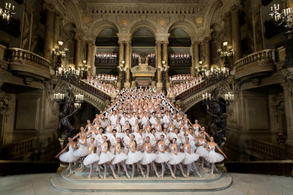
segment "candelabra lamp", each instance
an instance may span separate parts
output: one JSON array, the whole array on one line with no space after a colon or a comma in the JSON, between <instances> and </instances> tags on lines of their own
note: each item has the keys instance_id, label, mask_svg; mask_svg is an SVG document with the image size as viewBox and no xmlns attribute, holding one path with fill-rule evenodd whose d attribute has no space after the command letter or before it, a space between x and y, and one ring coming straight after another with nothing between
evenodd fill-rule
<instances>
[{"instance_id":1,"label":"candelabra lamp","mask_svg":"<svg viewBox=\"0 0 293 195\"><path fill-rule=\"evenodd\" d=\"M210 93L206 93L202 94L203 102L204 105L206 105L206 110L207 112L210 116L210 120L208 124L207 131L210 135L214 137L215 142L220 146L224 145L226 140L225 135L225 131L227 130L225 125L227 117L227 113L223 113L221 105L222 106L229 106L232 101L233 103L234 99L234 95L230 92L228 92L225 96L225 101L223 101L221 97L219 95L219 90L217 87Z\"/></svg>"},{"instance_id":2,"label":"candelabra lamp","mask_svg":"<svg viewBox=\"0 0 293 195\"><path fill-rule=\"evenodd\" d=\"M126 61L122 60L117 68L119 68L119 69L121 73L121 79L120 77L121 81L121 88L124 88L125 76L126 67L125 66L125 62Z\"/></svg>"},{"instance_id":3,"label":"candelabra lamp","mask_svg":"<svg viewBox=\"0 0 293 195\"><path fill-rule=\"evenodd\" d=\"M291 24L292 16L292 8L288 7L290 8L287 7L286 2L283 9L280 9L280 5L278 4L274 4L271 8L271 13L269 14L272 18L274 21L276 25L281 26L279 25L284 25L284 31L285 41L286 53L285 66L284 64L283 68L293 67L293 49L292 47L293 43L293 39L292 22Z\"/></svg>"},{"instance_id":4,"label":"candelabra lamp","mask_svg":"<svg viewBox=\"0 0 293 195\"><path fill-rule=\"evenodd\" d=\"M80 69L81 71L81 78L83 79L87 79L87 75L88 75L89 68L87 64L87 61L85 60L81 61L83 62Z\"/></svg>"},{"instance_id":5,"label":"candelabra lamp","mask_svg":"<svg viewBox=\"0 0 293 195\"><path fill-rule=\"evenodd\" d=\"M203 66L203 63L200 59L199 64L199 66L198 71L200 75L201 75L203 79L206 77L206 70Z\"/></svg>"},{"instance_id":6,"label":"candelabra lamp","mask_svg":"<svg viewBox=\"0 0 293 195\"><path fill-rule=\"evenodd\" d=\"M14 14L15 14L17 13L13 12L15 8L16 7L11 4L11 3L7 3L6 2L5 7L4 9L0 8L0 18L1 16L3 20L6 21L7 21L8 24L10 20Z\"/></svg>"},{"instance_id":7,"label":"candelabra lamp","mask_svg":"<svg viewBox=\"0 0 293 195\"><path fill-rule=\"evenodd\" d=\"M62 59L63 61L66 57L68 53L69 49L65 47L63 47L63 41L58 41L58 45L57 45L53 48L52 55L52 56L57 58L56 62L56 66L55 68L56 70L62 66Z\"/></svg>"},{"instance_id":8,"label":"candelabra lamp","mask_svg":"<svg viewBox=\"0 0 293 195\"><path fill-rule=\"evenodd\" d=\"M75 115L81 108L81 106L84 100L84 95L80 94L73 95L72 88L69 86L66 94L62 93L55 93L54 96L54 101L58 104L59 108L59 115L58 113L59 121L59 125L57 131L60 138L64 140L63 145L64 148L67 145L69 136L70 137L72 137L78 133L79 129L80 128L76 127L75 120Z\"/></svg>"},{"instance_id":9,"label":"candelabra lamp","mask_svg":"<svg viewBox=\"0 0 293 195\"><path fill-rule=\"evenodd\" d=\"M229 59L227 59L233 56L233 50L232 46L229 46L227 41L225 41L222 43L223 47L224 48L219 48L217 51L221 59L224 60L224 68L227 70L229 70L230 66L229 68Z\"/></svg>"}]
</instances>

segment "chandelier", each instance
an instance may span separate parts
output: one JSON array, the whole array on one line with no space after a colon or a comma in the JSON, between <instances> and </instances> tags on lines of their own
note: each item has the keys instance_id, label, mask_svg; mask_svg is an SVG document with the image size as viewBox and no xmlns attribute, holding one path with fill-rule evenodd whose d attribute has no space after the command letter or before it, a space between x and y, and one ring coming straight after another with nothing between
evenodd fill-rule
<instances>
[{"instance_id":1,"label":"chandelier","mask_svg":"<svg viewBox=\"0 0 293 195\"><path fill-rule=\"evenodd\" d=\"M280 8L279 4L273 4L275 5L271 7L271 13L269 14L275 22L275 24L279 26L280 25L286 22L290 22L292 20L290 20L292 16L292 8L288 7L290 8L285 8L282 10L280 10Z\"/></svg>"},{"instance_id":2,"label":"chandelier","mask_svg":"<svg viewBox=\"0 0 293 195\"><path fill-rule=\"evenodd\" d=\"M223 44L223 49L220 48L217 50L221 58L224 59L227 57L233 56L233 50L232 46L228 46L228 42L226 41L224 41Z\"/></svg>"},{"instance_id":3,"label":"chandelier","mask_svg":"<svg viewBox=\"0 0 293 195\"><path fill-rule=\"evenodd\" d=\"M13 12L15 8L15 6L14 6L10 3L6 3L5 7L4 9L0 8L0 16L2 16L2 19L7 21L9 24L10 19L11 19L13 14L16 14Z\"/></svg>"}]
</instances>

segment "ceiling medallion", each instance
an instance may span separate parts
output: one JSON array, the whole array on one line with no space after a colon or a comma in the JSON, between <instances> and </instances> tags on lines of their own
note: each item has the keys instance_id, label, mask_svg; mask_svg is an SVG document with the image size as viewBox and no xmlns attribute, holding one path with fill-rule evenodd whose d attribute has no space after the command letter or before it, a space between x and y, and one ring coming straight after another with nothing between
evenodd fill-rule
<instances>
[{"instance_id":1,"label":"ceiling medallion","mask_svg":"<svg viewBox=\"0 0 293 195\"><path fill-rule=\"evenodd\" d=\"M163 26L167 23L166 22L164 19L161 19L159 22L160 25Z\"/></svg>"},{"instance_id":2,"label":"ceiling medallion","mask_svg":"<svg viewBox=\"0 0 293 195\"><path fill-rule=\"evenodd\" d=\"M91 18L89 16L85 16L84 15L83 20L85 23L90 23L91 22Z\"/></svg>"},{"instance_id":3,"label":"ceiling medallion","mask_svg":"<svg viewBox=\"0 0 293 195\"><path fill-rule=\"evenodd\" d=\"M197 19L196 17L196 23L199 24L203 22L203 18L202 17L198 17Z\"/></svg>"},{"instance_id":4,"label":"ceiling medallion","mask_svg":"<svg viewBox=\"0 0 293 195\"><path fill-rule=\"evenodd\" d=\"M125 18L121 20L121 24L125 26L129 23L128 22Z\"/></svg>"}]
</instances>

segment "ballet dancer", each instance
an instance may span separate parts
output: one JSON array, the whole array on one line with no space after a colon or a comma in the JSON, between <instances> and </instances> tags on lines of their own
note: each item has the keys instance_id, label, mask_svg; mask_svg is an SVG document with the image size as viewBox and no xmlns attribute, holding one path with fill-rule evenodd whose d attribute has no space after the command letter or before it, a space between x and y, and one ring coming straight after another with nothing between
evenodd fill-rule
<instances>
[{"instance_id":1,"label":"ballet dancer","mask_svg":"<svg viewBox=\"0 0 293 195\"><path fill-rule=\"evenodd\" d=\"M115 147L115 154L116 154L112 162L113 165L117 165L118 172L117 173L117 177L119 177L120 173L120 165L122 166L125 172L127 178L131 178L130 177L128 173L124 162L127 158L127 155L125 153L121 152L121 138L117 138L117 143Z\"/></svg>"},{"instance_id":2,"label":"ballet dancer","mask_svg":"<svg viewBox=\"0 0 293 195\"><path fill-rule=\"evenodd\" d=\"M59 155L59 157L60 161L64 162L69 163L69 165L67 169L68 172L68 168L70 172L69 175L66 176L69 177L74 173L72 169L72 163L78 160L78 157L77 157L73 155L73 151L76 149L78 149L77 143L73 141L73 140L70 136L68 139L68 143L64 149L57 155L56 154L55 158L58 158ZM68 152L64 152L68 149L69 147L69 151Z\"/></svg>"},{"instance_id":3,"label":"ballet dancer","mask_svg":"<svg viewBox=\"0 0 293 195\"><path fill-rule=\"evenodd\" d=\"M94 141L95 143L95 138L91 138L90 141L91 141L91 145L86 149L88 149L88 153L87 157L83 160L83 163L86 167L86 165L90 165L90 172L88 178L91 178L93 168L93 164L97 167L99 174L100 178L103 178L101 173L100 166L98 164L99 159L100 159L98 154L96 153L94 153L95 146Z\"/></svg>"},{"instance_id":4,"label":"ballet dancer","mask_svg":"<svg viewBox=\"0 0 293 195\"><path fill-rule=\"evenodd\" d=\"M78 142L79 148L77 150L73 151L73 155L77 157L78 158L78 162L79 162L81 166L80 167L78 170L82 170L84 167L82 158L88 155L87 147L88 145L87 146L87 141L86 136L83 136L79 138Z\"/></svg>"},{"instance_id":5,"label":"ballet dancer","mask_svg":"<svg viewBox=\"0 0 293 195\"><path fill-rule=\"evenodd\" d=\"M196 145L198 146L196 150L196 154L198 154L200 156L201 160L201 167L204 171L205 170L204 167L205 157L207 157L209 153L207 149L206 148L207 143L206 139L202 138L204 137L204 133L202 132L200 132L198 137Z\"/></svg>"},{"instance_id":6,"label":"ballet dancer","mask_svg":"<svg viewBox=\"0 0 293 195\"><path fill-rule=\"evenodd\" d=\"M169 164L172 165L173 165L173 172L175 176L176 172L176 166L178 165L180 169L183 176L183 177L187 178L187 177L184 173L183 168L181 163L185 157L185 154L181 152L178 152L177 146L176 142L177 140L178 139L174 138L173 137L172 142L170 146L170 149L169 149L171 152L171 159L169 160Z\"/></svg>"},{"instance_id":7,"label":"ballet dancer","mask_svg":"<svg viewBox=\"0 0 293 195\"><path fill-rule=\"evenodd\" d=\"M191 164L192 164L194 168L197 173L197 174L200 178L201 176L198 171L197 167L194 162L198 160L199 156L198 154L192 153L191 152L191 147L189 143L189 138L187 137L185 137L185 144L183 146L184 154L185 152L185 157L182 162L185 165L187 165L187 172L186 176L189 177L190 170L191 168Z\"/></svg>"}]
</instances>

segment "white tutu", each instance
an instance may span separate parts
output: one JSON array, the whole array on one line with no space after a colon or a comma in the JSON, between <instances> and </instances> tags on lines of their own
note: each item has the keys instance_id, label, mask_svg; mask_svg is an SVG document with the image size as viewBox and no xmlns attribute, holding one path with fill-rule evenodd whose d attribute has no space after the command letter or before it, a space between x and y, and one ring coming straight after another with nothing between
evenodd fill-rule
<instances>
[{"instance_id":1,"label":"white tutu","mask_svg":"<svg viewBox=\"0 0 293 195\"><path fill-rule=\"evenodd\" d=\"M156 163L163 163L168 162L171 158L171 154L165 151L164 153L159 152L157 155L157 158L155 160Z\"/></svg>"},{"instance_id":2,"label":"white tutu","mask_svg":"<svg viewBox=\"0 0 293 195\"><path fill-rule=\"evenodd\" d=\"M105 121L101 120L101 125L104 130L108 125L108 121L106 119Z\"/></svg>"},{"instance_id":3,"label":"white tutu","mask_svg":"<svg viewBox=\"0 0 293 195\"><path fill-rule=\"evenodd\" d=\"M223 155L212 150L211 150L205 158L208 162L213 163L219 162L224 160L224 156Z\"/></svg>"},{"instance_id":4,"label":"white tutu","mask_svg":"<svg viewBox=\"0 0 293 195\"><path fill-rule=\"evenodd\" d=\"M127 159L127 155L124 153L120 152L120 154L116 153L116 154L112 162L112 164L117 164Z\"/></svg>"},{"instance_id":5,"label":"white tutu","mask_svg":"<svg viewBox=\"0 0 293 195\"><path fill-rule=\"evenodd\" d=\"M125 133L121 133L117 132L116 135L117 138L119 138L123 139L125 137Z\"/></svg>"},{"instance_id":6,"label":"white tutu","mask_svg":"<svg viewBox=\"0 0 293 195\"><path fill-rule=\"evenodd\" d=\"M98 154L97 153L93 153L93 152L87 156L83 161L84 166L85 165L89 165L95 162L99 161L100 158Z\"/></svg>"},{"instance_id":7,"label":"white tutu","mask_svg":"<svg viewBox=\"0 0 293 195\"><path fill-rule=\"evenodd\" d=\"M157 154L150 152L152 153L144 152L144 155L140 162L142 165L146 165L152 162L157 158Z\"/></svg>"},{"instance_id":8,"label":"white tutu","mask_svg":"<svg viewBox=\"0 0 293 195\"><path fill-rule=\"evenodd\" d=\"M178 152L176 156L172 151L171 158L169 161L169 164L174 165L176 165L182 162L185 157L185 154L181 152Z\"/></svg>"},{"instance_id":9,"label":"white tutu","mask_svg":"<svg viewBox=\"0 0 293 195\"><path fill-rule=\"evenodd\" d=\"M190 153L192 154L185 153L185 157L182 162L183 164L187 165L192 163L193 162L198 160L199 159L199 155L195 153Z\"/></svg>"},{"instance_id":10,"label":"white tutu","mask_svg":"<svg viewBox=\"0 0 293 195\"><path fill-rule=\"evenodd\" d=\"M196 153L197 154L201 157L205 157L208 156L209 153L204 146L201 146L197 148Z\"/></svg>"},{"instance_id":11,"label":"white tutu","mask_svg":"<svg viewBox=\"0 0 293 195\"><path fill-rule=\"evenodd\" d=\"M129 151L127 158L125 162L125 164L133 164L139 162L144 156L144 154L142 152L136 151L135 152Z\"/></svg>"},{"instance_id":12,"label":"white tutu","mask_svg":"<svg viewBox=\"0 0 293 195\"><path fill-rule=\"evenodd\" d=\"M100 159L98 163L99 164L103 164L108 162L112 160L115 156L114 154L108 151L106 152L108 153L101 152Z\"/></svg>"},{"instance_id":13,"label":"white tutu","mask_svg":"<svg viewBox=\"0 0 293 195\"><path fill-rule=\"evenodd\" d=\"M70 145L69 147L69 151L64 153L59 156L60 161L65 162L72 163L70 162L75 162L78 158L79 157L73 156L74 149L73 151L73 149Z\"/></svg>"},{"instance_id":14,"label":"white tutu","mask_svg":"<svg viewBox=\"0 0 293 195\"><path fill-rule=\"evenodd\" d=\"M78 149L74 151L73 150L73 155L77 157L83 157L87 155L88 155L87 144L86 146L81 144L80 144Z\"/></svg>"}]
</instances>

